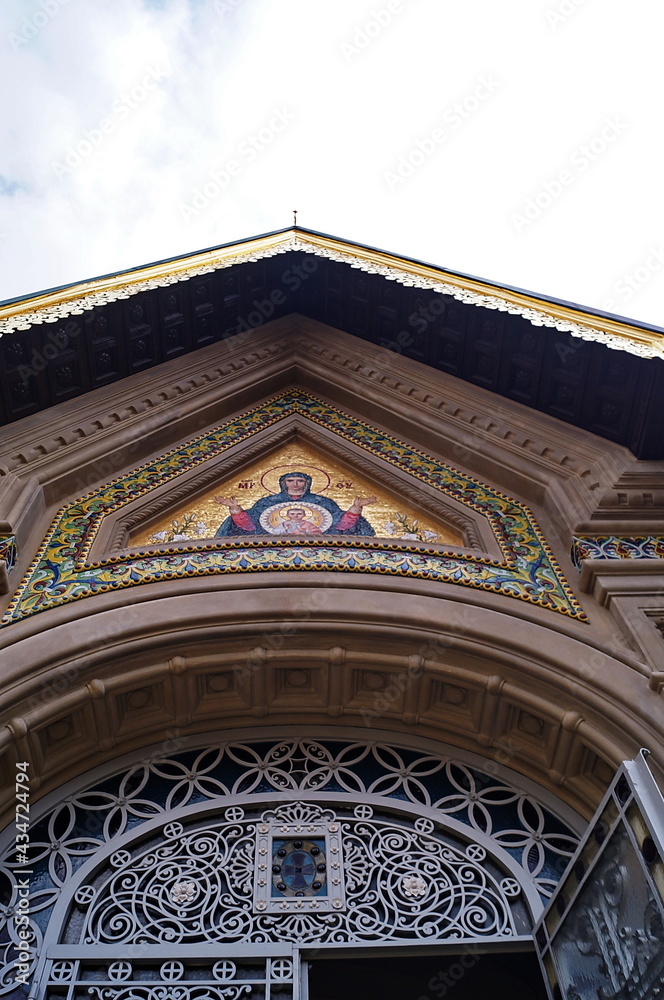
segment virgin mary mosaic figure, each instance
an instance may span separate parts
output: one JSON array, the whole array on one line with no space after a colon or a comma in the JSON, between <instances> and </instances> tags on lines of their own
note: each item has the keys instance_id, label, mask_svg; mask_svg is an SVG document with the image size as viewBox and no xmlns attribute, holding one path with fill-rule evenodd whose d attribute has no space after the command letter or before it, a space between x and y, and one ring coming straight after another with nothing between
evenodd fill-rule
<instances>
[{"instance_id":1,"label":"virgin mary mosaic figure","mask_svg":"<svg viewBox=\"0 0 664 1000\"><path fill-rule=\"evenodd\" d=\"M352 505L344 512L333 499L311 492L312 477L301 471L290 471L279 477L279 492L260 498L247 510L243 509L236 497L215 497L216 502L229 508L229 515L216 532L216 536L238 536L254 534L320 534L375 535L374 529L363 515L363 507L376 502L376 497L356 497Z\"/></svg>"}]
</instances>

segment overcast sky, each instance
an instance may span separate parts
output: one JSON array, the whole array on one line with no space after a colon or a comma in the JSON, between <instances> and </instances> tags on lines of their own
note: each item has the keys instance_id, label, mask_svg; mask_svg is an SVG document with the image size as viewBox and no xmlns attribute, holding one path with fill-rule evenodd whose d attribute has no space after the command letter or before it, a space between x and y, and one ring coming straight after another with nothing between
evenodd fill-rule
<instances>
[{"instance_id":1,"label":"overcast sky","mask_svg":"<svg viewBox=\"0 0 664 1000\"><path fill-rule=\"evenodd\" d=\"M289 226L296 207L300 225L466 273L664 326L664 242L661 47L662 11L655 0L490 0L1 0L0 33L3 106L0 127L0 298L5 299Z\"/></svg>"}]
</instances>

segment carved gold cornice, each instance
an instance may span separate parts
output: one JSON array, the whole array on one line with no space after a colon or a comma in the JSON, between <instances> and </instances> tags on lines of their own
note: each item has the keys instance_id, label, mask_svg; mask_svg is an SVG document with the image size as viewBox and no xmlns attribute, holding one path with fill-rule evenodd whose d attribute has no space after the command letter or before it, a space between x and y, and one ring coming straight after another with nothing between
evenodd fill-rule
<instances>
[{"instance_id":1,"label":"carved gold cornice","mask_svg":"<svg viewBox=\"0 0 664 1000\"><path fill-rule=\"evenodd\" d=\"M401 284L447 295L467 304L521 316L534 326L554 328L586 341L593 341L646 358L664 358L664 336L652 330L545 300L526 293L494 285L380 251L301 229L288 229L217 248L78 284L17 301L0 307L0 334L26 329L41 323L53 323L69 316L78 315L109 302L125 299L149 289L162 287L231 266L292 251L303 252L344 263L368 273L376 273Z\"/></svg>"},{"instance_id":2,"label":"carved gold cornice","mask_svg":"<svg viewBox=\"0 0 664 1000\"><path fill-rule=\"evenodd\" d=\"M289 245L292 231L284 231L146 266L49 291L0 306L0 332L8 332L44 322L52 322L69 315L78 315L99 305L126 298L152 288L162 287L225 267L287 251L293 248Z\"/></svg>"}]
</instances>

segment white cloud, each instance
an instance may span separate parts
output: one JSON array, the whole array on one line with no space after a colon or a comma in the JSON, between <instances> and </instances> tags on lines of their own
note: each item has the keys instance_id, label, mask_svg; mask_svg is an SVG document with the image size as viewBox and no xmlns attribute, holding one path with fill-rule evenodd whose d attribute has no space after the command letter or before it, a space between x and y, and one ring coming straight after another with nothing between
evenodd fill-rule
<instances>
[{"instance_id":1,"label":"white cloud","mask_svg":"<svg viewBox=\"0 0 664 1000\"><path fill-rule=\"evenodd\" d=\"M494 280L601 308L618 280L664 239L657 130L660 115L657 34L640 3L626 14L621 0L585 0L555 26L546 12L559 9L556 0L400 0L68 0L5 0L0 15L0 84L10 93L0 124L0 296L9 297L287 226L296 207L303 225ZM615 114L627 123L626 133L530 226L517 233L510 216L563 168L572 154ZM501 85L458 129L448 125L448 138L404 183L390 190L383 173L439 125L446 112L472 95L480 77L492 75ZM664 293L659 269L637 286L624 306L633 318L664 323ZM227 185L188 219L181 209L233 160L240 166ZM276 108L293 119L250 157L241 150L272 121ZM75 168L58 174L53 165L78 146L85 151ZM15 41L38 20L41 26L20 46ZM157 86L144 87L150 72Z\"/></svg>"}]
</instances>

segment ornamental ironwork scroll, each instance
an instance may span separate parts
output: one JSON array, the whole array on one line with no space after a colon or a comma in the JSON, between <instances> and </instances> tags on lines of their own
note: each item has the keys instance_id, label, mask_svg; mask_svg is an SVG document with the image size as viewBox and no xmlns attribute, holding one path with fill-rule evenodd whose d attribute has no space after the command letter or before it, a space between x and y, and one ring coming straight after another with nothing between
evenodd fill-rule
<instances>
[{"instance_id":1,"label":"ornamental ironwork scroll","mask_svg":"<svg viewBox=\"0 0 664 1000\"><path fill-rule=\"evenodd\" d=\"M227 959L200 961L193 964L175 960L152 962L124 960L111 960L91 962L80 960L57 960L49 963L46 988L47 1000L290 1000L293 996L294 975L293 960L286 958L257 958L243 961Z\"/></svg>"},{"instance_id":2,"label":"ornamental ironwork scroll","mask_svg":"<svg viewBox=\"0 0 664 1000\"><path fill-rule=\"evenodd\" d=\"M444 934L474 938L526 932L533 913L552 892L579 840L573 831L532 795L510 782L502 768L492 774L441 753L436 744L420 741L417 747L352 739L347 732L323 740L258 738L210 743L173 753L136 754L134 762L64 788L33 821L28 857L31 871L30 952L36 958L65 937L82 944L149 937L166 945L191 933L190 915L198 913L200 941L238 940L241 932L270 939L278 921L280 940L311 940L341 932L350 940L432 940ZM0 875L9 908L0 915L0 961L9 972L0 986L7 993L14 984L9 973L21 946L13 907L18 907L21 872L16 863L13 838L8 835ZM133 908L143 898L141 919ZM223 922L219 899L226 897ZM61 906L73 891L67 912Z\"/></svg>"},{"instance_id":3,"label":"ornamental ironwork scroll","mask_svg":"<svg viewBox=\"0 0 664 1000\"><path fill-rule=\"evenodd\" d=\"M623 765L607 794L537 930L536 938L551 997L555 1000L581 1000L585 997L597 997L601 1000L655 1000L664 996L664 801L642 757Z\"/></svg>"},{"instance_id":4,"label":"ornamental ironwork scroll","mask_svg":"<svg viewBox=\"0 0 664 1000\"><path fill-rule=\"evenodd\" d=\"M396 943L507 938L528 932L530 926L519 883L492 863L481 845L457 843L433 830L425 832L408 818L378 818L366 804L338 812L305 803L294 803L275 809L193 828L171 822L142 850L116 852L104 877L95 872L92 880L78 891L75 910L85 913L82 923L75 911L67 925L62 943L123 946L136 945L290 942L301 945L318 943ZM277 867L278 880L270 878Z\"/></svg>"}]
</instances>

